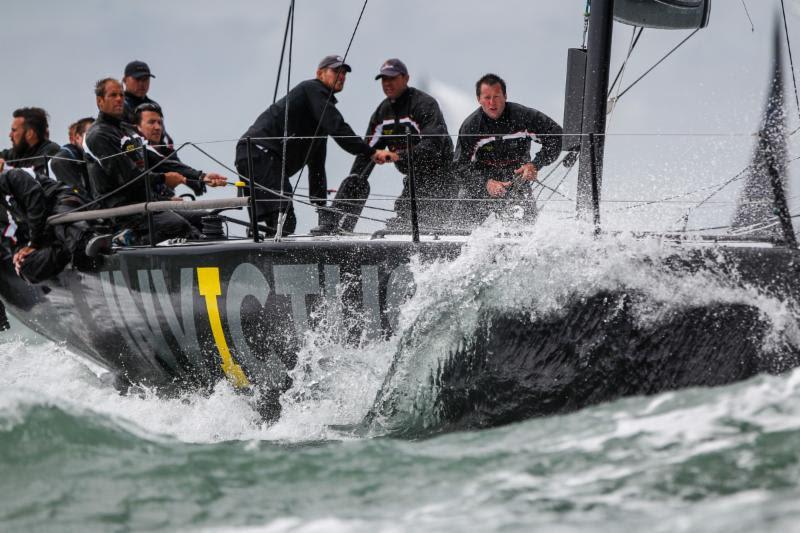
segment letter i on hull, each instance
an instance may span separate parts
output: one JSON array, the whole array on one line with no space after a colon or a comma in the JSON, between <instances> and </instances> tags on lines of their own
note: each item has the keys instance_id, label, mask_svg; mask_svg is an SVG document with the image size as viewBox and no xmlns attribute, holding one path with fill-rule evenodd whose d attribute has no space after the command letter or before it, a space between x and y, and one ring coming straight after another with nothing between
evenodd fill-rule
<instances>
[{"instance_id":1,"label":"letter i on hull","mask_svg":"<svg viewBox=\"0 0 800 533\"><path fill-rule=\"evenodd\" d=\"M250 383L240 366L233 360L223 332L217 299L221 294L221 288L219 276L219 267L203 267L197 268L199 292L205 299L209 320L215 342L222 360L221 366L224 373L235 387L240 388L250 387Z\"/></svg>"}]
</instances>

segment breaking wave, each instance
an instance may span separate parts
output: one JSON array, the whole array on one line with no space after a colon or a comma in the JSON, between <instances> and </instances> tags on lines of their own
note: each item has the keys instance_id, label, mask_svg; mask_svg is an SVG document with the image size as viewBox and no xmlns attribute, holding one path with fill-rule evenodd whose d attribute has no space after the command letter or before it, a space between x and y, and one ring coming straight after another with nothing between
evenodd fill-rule
<instances>
[{"instance_id":1,"label":"breaking wave","mask_svg":"<svg viewBox=\"0 0 800 533\"><path fill-rule=\"evenodd\" d=\"M636 331L669 328L698 309L707 315L705 325L698 320L697 328L729 320L750 319L760 327L743 333L764 357L796 353L800 343L798 309L794 300L771 297L751 286L731 280L726 258L723 254L707 256L702 271L664 266L690 260L689 253L652 239L643 239L621 234L595 238L591 230L576 223L562 223L558 226L541 224L525 229L523 236L499 242L495 236L502 228L489 224L477 231L456 261L431 265L414 265L417 293L403 308L397 353L368 420L374 431L405 432L446 425L443 419L449 407L442 395L447 369L469 374L487 370L482 359L495 355L484 345L477 359L474 353L482 333L501 337L494 346L521 334L518 330L575 318L568 314L592 309L596 317L578 317L576 327L566 331L553 327L553 334L572 335L567 341L580 342L581 329L590 321L599 322L597 344L616 334L616 317L624 311ZM693 358L696 347L688 341L675 343L671 358ZM539 347L522 345L513 355L520 358L534 357ZM626 357L641 357L644 364L652 347L639 347ZM704 335L719 343L728 332L707 330ZM465 388L490 386L472 375L473 381L461 385ZM536 340L564 343L544 332ZM513 384L503 383L495 385L510 388ZM492 425L491 419L477 425ZM549 368L534 369L546 373ZM519 375L521 381L531 376Z\"/></svg>"},{"instance_id":2,"label":"breaking wave","mask_svg":"<svg viewBox=\"0 0 800 533\"><path fill-rule=\"evenodd\" d=\"M595 320L608 331L618 326L614 318L624 308L635 329L652 330L696 309L711 309L718 322L726 318L719 306L737 306L762 325L755 336L762 354L796 352L800 342L795 302L776 299L748 286L732 284L712 268L694 272L663 267L667 259L685 254L653 239L634 238L623 234L597 238L577 222L543 223L498 240L497 233L509 230L489 222L475 232L459 257L451 262L412 265L417 293L402 306L396 335L389 339L342 343L342 312L333 307L322 310L321 328L307 335L298 354L298 364L291 374L295 384L281 397L282 415L273 425L263 424L253 398L233 390L226 382L220 382L211 393L195 392L166 398L143 388L125 396L119 395L97 369L92 369L59 345L18 340L3 343L0 364L0 419L11 425L33 406L55 406L76 416L95 415L147 439L169 439L202 443L238 440L308 441L347 439L363 434L410 433L473 426L448 424L449 400L453 395L441 378L448 368L481 370L478 349L490 328L508 324L520 330L539 324L551 325L568 316L571 308L597 305L604 314ZM687 343L671 355L678 360L695 348ZM610 395L593 402L612 400L619 396ZM725 256L707 259L724 264ZM484 419L478 426L495 424ZM505 417L494 423L514 421Z\"/></svg>"}]
</instances>

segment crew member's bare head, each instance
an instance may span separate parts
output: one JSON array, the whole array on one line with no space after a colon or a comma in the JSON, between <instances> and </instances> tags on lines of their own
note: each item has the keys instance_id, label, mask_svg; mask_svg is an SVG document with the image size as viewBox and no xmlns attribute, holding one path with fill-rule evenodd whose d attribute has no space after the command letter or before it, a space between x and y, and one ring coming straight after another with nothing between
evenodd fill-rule
<instances>
[{"instance_id":1,"label":"crew member's bare head","mask_svg":"<svg viewBox=\"0 0 800 533\"><path fill-rule=\"evenodd\" d=\"M99 111L121 120L124 110L124 98L122 85L116 78L105 78L96 82L95 89L96 101Z\"/></svg>"},{"instance_id":2,"label":"crew member's bare head","mask_svg":"<svg viewBox=\"0 0 800 533\"><path fill-rule=\"evenodd\" d=\"M157 104L151 103L145 103L140 105L135 109L134 116L134 120L137 127L142 136L151 144L155 145L163 143L163 114L161 108Z\"/></svg>"},{"instance_id":3,"label":"crew member's bare head","mask_svg":"<svg viewBox=\"0 0 800 533\"><path fill-rule=\"evenodd\" d=\"M18 109L14 111L9 136L13 149L18 153L26 151L29 147L33 147L45 140L49 139L49 134L48 115L44 109L36 107L28 107Z\"/></svg>"},{"instance_id":4,"label":"crew member's bare head","mask_svg":"<svg viewBox=\"0 0 800 533\"><path fill-rule=\"evenodd\" d=\"M495 74L486 74L479 79L476 83L476 95L479 104L486 115L492 119L498 119L502 114L506 106L506 84L504 80Z\"/></svg>"}]
</instances>

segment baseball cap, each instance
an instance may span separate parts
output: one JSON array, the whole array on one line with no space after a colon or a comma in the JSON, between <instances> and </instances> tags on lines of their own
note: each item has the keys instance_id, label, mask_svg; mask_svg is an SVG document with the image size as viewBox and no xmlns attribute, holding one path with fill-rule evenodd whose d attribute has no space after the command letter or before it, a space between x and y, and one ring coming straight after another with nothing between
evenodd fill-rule
<instances>
[{"instance_id":1,"label":"baseball cap","mask_svg":"<svg viewBox=\"0 0 800 533\"><path fill-rule=\"evenodd\" d=\"M318 66L319 69L327 68L331 68L335 69L340 68L344 68L348 72L352 72L351 68L348 64L344 63L344 59L338 55L328 55L323 58L320 62Z\"/></svg>"},{"instance_id":2,"label":"baseball cap","mask_svg":"<svg viewBox=\"0 0 800 533\"><path fill-rule=\"evenodd\" d=\"M408 71L406 66L400 59L394 58L390 58L385 61L380 68L379 74L374 78L377 80L384 76L390 77L394 77L398 75L408 75Z\"/></svg>"},{"instance_id":3,"label":"baseball cap","mask_svg":"<svg viewBox=\"0 0 800 533\"><path fill-rule=\"evenodd\" d=\"M124 75L126 77L130 76L139 79L139 78L148 77L155 78L155 76L151 74L149 67L145 62L136 60L127 64L125 68Z\"/></svg>"}]
</instances>

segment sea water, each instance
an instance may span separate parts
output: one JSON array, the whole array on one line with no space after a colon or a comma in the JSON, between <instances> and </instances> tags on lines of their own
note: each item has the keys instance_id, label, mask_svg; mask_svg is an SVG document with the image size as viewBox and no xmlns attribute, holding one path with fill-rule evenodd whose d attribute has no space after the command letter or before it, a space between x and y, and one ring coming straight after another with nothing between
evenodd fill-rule
<instances>
[{"instance_id":1,"label":"sea water","mask_svg":"<svg viewBox=\"0 0 800 533\"><path fill-rule=\"evenodd\" d=\"M492 429L393 437L403 424L432 423L427 404L437 393L429 378L439 359L464 340L481 309L521 310L535 317L556 313L568 298L614 287L646 288L647 302L637 311L640 321L654 321L665 311L718 302L740 302L755 307L772 329L764 342L798 345L797 319L789 303L764 297L753 290L727 288L703 276L678 278L641 268L641 256L657 259L663 252L657 243L612 237L597 240L579 228L560 225L558 235L543 223L513 247L498 246L491 229L477 232L460 258L450 264L412 265L419 290L402 310L399 332L389 340L342 347L335 332L323 330L304 340L292 387L282 398L283 412L277 424L263 424L249 397L237 393L223 380L211 394L188 393L168 399L143 388L121 397L101 372L59 345L39 338L16 323L0 344L0 529L7 531L507 531L800 531L800 370L779 376L762 376L724 387L682 390L650 397L627 398L564 415L528 420ZM360 432L347 430L378 410L377 423Z\"/></svg>"}]
</instances>

